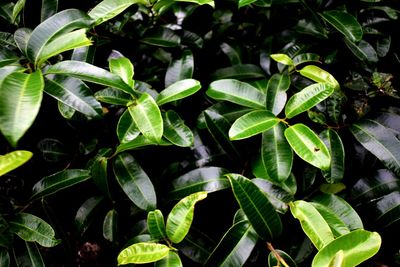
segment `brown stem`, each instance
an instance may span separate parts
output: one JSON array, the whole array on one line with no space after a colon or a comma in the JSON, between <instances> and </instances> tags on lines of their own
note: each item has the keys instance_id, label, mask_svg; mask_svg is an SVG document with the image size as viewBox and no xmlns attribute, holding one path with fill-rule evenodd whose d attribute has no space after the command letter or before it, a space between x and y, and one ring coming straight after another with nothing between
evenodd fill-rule
<instances>
[{"instance_id":1,"label":"brown stem","mask_svg":"<svg viewBox=\"0 0 400 267\"><path fill-rule=\"evenodd\" d=\"M278 261L278 266L280 266L280 262L284 267L290 267L285 261L274 248L270 242L267 242L267 247L274 255Z\"/></svg>"}]
</instances>

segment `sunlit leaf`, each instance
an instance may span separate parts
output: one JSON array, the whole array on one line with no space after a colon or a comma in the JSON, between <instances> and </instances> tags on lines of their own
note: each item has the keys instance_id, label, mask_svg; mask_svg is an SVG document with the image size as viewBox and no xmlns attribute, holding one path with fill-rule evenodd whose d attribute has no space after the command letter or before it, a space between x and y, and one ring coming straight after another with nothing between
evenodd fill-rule
<instances>
[{"instance_id":1,"label":"sunlit leaf","mask_svg":"<svg viewBox=\"0 0 400 267\"><path fill-rule=\"evenodd\" d=\"M126 9L133 4L140 3L145 4L148 2L141 0L104 0L100 2L93 8L92 8L88 14L94 21L93 26L99 25L100 24L113 18L124 11Z\"/></svg>"},{"instance_id":2,"label":"sunlit leaf","mask_svg":"<svg viewBox=\"0 0 400 267\"><path fill-rule=\"evenodd\" d=\"M147 216L147 222L148 230L153 239L158 240L162 240L166 238L167 237L166 232L164 217L161 211L157 209L149 212Z\"/></svg>"},{"instance_id":3,"label":"sunlit leaf","mask_svg":"<svg viewBox=\"0 0 400 267\"><path fill-rule=\"evenodd\" d=\"M0 176L1 176L19 167L28 161L32 156L32 152L27 151L23 150L18 150L11 152L4 155L0 155Z\"/></svg>"},{"instance_id":4,"label":"sunlit leaf","mask_svg":"<svg viewBox=\"0 0 400 267\"><path fill-rule=\"evenodd\" d=\"M118 261L118 265L133 263L136 264L141 264L154 262L162 259L163 258L168 256L170 249L169 247L163 244L153 243L137 243L130 246L126 248L120 252L117 259Z\"/></svg>"},{"instance_id":5,"label":"sunlit leaf","mask_svg":"<svg viewBox=\"0 0 400 267\"><path fill-rule=\"evenodd\" d=\"M122 80L127 84L132 87L134 86L134 82L133 78L134 72L134 67L130 60L127 58L121 55L115 51L112 52L108 60L109 64L110 72L116 74L121 77Z\"/></svg>"},{"instance_id":6,"label":"sunlit leaf","mask_svg":"<svg viewBox=\"0 0 400 267\"><path fill-rule=\"evenodd\" d=\"M268 82L266 94L267 94L266 101L266 106L267 110L270 110L273 114L278 115L283 109L286 103L287 96L286 92L289 88L291 83L288 75L278 74L274 74Z\"/></svg>"},{"instance_id":7,"label":"sunlit leaf","mask_svg":"<svg viewBox=\"0 0 400 267\"><path fill-rule=\"evenodd\" d=\"M173 83L168 87L161 91L159 95L157 96L156 101L158 105L162 105L166 103L175 101L189 96L197 92L201 87L200 83L196 80L192 79L184 79Z\"/></svg>"},{"instance_id":8,"label":"sunlit leaf","mask_svg":"<svg viewBox=\"0 0 400 267\"><path fill-rule=\"evenodd\" d=\"M328 72L314 65L308 65L304 67L298 72L303 76L306 77L318 83L327 83L334 87L336 89L340 88L340 86L337 80Z\"/></svg>"},{"instance_id":9,"label":"sunlit leaf","mask_svg":"<svg viewBox=\"0 0 400 267\"><path fill-rule=\"evenodd\" d=\"M169 251L168 255L162 259L156 262L155 262L154 266L157 267L183 267L183 265L179 256L176 251Z\"/></svg>"}]
</instances>

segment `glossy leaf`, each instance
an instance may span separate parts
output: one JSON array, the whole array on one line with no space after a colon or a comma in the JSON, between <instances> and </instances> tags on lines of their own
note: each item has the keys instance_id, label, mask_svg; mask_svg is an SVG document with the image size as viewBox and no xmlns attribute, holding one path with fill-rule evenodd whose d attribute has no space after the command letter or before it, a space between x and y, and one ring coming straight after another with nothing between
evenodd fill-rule
<instances>
[{"instance_id":1,"label":"glossy leaf","mask_svg":"<svg viewBox=\"0 0 400 267\"><path fill-rule=\"evenodd\" d=\"M288 55L284 54L271 54L271 58L277 62L282 64L285 65L291 66L295 64L294 63L293 61Z\"/></svg>"},{"instance_id":2,"label":"glossy leaf","mask_svg":"<svg viewBox=\"0 0 400 267\"><path fill-rule=\"evenodd\" d=\"M294 217L299 220L302 228L305 233L309 238L317 249L320 250L332 241L334 240L333 234L328 224L322 216L313 205L307 202L302 200L298 200L289 204L291 212Z\"/></svg>"},{"instance_id":3,"label":"glossy leaf","mask_svg":"<svg viewBox=\"0 0 400 267\"><path fill-rule=\"evenodd\" d=\"M312 202L311 203L317 210L328 224L335 238L348 233L350 232L350 230L347 225L343 222L339 216L334 213L334 211L323 205L318 203Z\"/></svg>"},{"instance_id":4,"label":"glossy leaf","mask_svg":"<svg viewBox=\"0 0 400 267\"><path fill-rule=\"evenodd\" d=\"M303 53L294 57L293 60L295 66L298 66L305 63L313 62L317 63L320 62L320 57L318 54L310 53Z\"/></svg>"},{"instance_id":5,"label":"glossy leaf","mask_svg":"<svg viewBox=\"0 0 400 267\"><path fill-rule=\"evenodd\" d=\"M351 131L358 141L369 151L374 155L388 168L393 171L400 176L400 142L393 133L387 128L375 121L371 120L364 120L353 124L350 128Z\"/></svg>"},{"instance_id":6,"label":"glossy leaf","mask_svg":"<svg viewBox=\"0 0 400 267\"><path fill-rule=\"evenodd\" d=\"M78 30L63 34L53 39L46 44L41 54L37 64L40 65L50 58L66 51L72 50L76 48L88 46L92 44L91 40L87 38L85 29Z\"/></svg>"},{"instance_id":7,"label":"glossy leaf","mask_svg":"<svg viewBox=\"0 0 400 267\"><path fill-rule=\"evenodd\" d=\"M205 234L192 228L186 236L183 241L176 245L176 246L180 253L181 253L193 261L200 264L204 264L207 259L211 253L213 248L216 246L213 240Z\"/></svg>"},{"instance_id":8,"label":"glossy leaf","mask_svg":"<svg viewBox=\"0 0 400 267\"><path fill-rule=\"evenodd\" d=\"M0 129L3 134L11 145L15 147L20 139L30 127L33 123L39 111L42 99L44 83L43 77L41 71L38 70L30 74L21 73L15 72L7 76L0 85Z\"/></svg>"},{"instance_id":9,"label":"glossy leaf","mask_svg":"<svg viewBox=\"0 0 400 267\"><path fill-rule=\"evenodd\" d=\"M126 153L121 153L116 156L113 167L114 173L119 184L125 193L133 203L141 209L146 211L153 210L156 206L156 195L153 184L150 179L137 162L130 154Z\"/></svg>"},{"instance_id":10,"label":"glossy leaf","mask_svg":"<svg viewBox=\"0 0 400 267\"><path fill-rule=\"evenodd\" d=\"M43 178L39 181L33 186L32 191L31 200L37 199L43 197L53 194L59 191L67 188L87 180L91 177L90 172L86 170L76 169L66 169L68 170L61 171L51 175Z\"/></svg>"},{"instance_id":11,"label":"glossy leaf","mask_svg":"<svg viewBox=\"0 0 400 267\"><path fill-rule=\"evenodd\" d=\"M42 246L47 247L53 247L60 243L60 240L55 239L55 233L52 227L46 222L40 218L34 215L26 213L19 213L9 221L10 230L16 234L21 238L26 241L34 241Z\"/></svg>"},{"instance_id":12,"label":"glossy leaf","mask_svg":"<svg viewBox=\"0 0 400 267\"><path fill-rule=\"evenodd\" d=\"M266 108L274 114L277 115L282 111L286 103L287 96L286 92L290 86L290 79L288 75L280 74L275 74L269 79L267 87Z\"/></svg>"},{"instance_id":13,"label":"glossy leaf","mask_svg":"<svg viewBox=\"0 0 400 267\"><path fill-rule=\"evenodd\" d=\"M367 42L363 40L361 40L358 44L354 44L354 43L346 39L344 39L344 41L347 46L354 55L359 59L363 61L374 62L378 62L378 56L376 51L372 45Z\"/></svg>"},{"instance_id":14,"label":"glossy leaf","mask_svg":"<svg viewBox=\"0 0 400 267\"><path fill-rule=\"evenodd\" d=\"M285 137L284 134L286 127L283 123L279 123L272 128L262 133L262 138L261 153L262 163L267 173L269 178L276 183L280 183L286 180L289 176L291 172L293 161L293 151Z\"/></svg>"},{"instance_id":15,"label":"glossy leaf","mask_svg":"<svg viewBox=\"0 0 400 267\"><path fill-rule=\"evenodd\" d=\"M249 222L245 220L243 220L234 224L224 235L217 246L211 254L207 261L206 261L205 265L210 267L215 266L243 266L249 257L256 244L258 240L258 236Z\"/></svg>"},{"instance_id":16,"label":"glossy leaf","mask_svg":"<svg viewBox=\"0 0 400 267\"><path fill-rule=\"evenodd\" d=\"M224 100L238 104L244 106L252 108L264 109L266 104L266 96L257 89L247 83L232 79L223 79L211 83L206 93L210 97L217 100Z\"/></svg>"},{"instance_id":17,"label":"glossy leaf","mask_svg":"<svg viewBox=\"0 0 400 267\"><path fill-rule=\"evenodd\" d=\"M131 141L138 137L140 133L140 131L136 124L133 120L131 114L130 116L129 110L125 110L125 111L121 116L118 122L116 132L117 130L117 135L120 142L121 143L126 143Z\"/></svg>"},{"instance_id":18,"label":"glossy leaf","mask_svg":"<svg viewBox=\"0 0 400 267\"><path fill-rule=\"evenodd\" d=\"M363 229L363 224L360 217L356 211L354 210L352 206L343 199L333 194L320 194L313 198L312 201L320 204L324 206L330 210L335 214L340 217L340 218L347 226L350 230Z\"/></svg>"},{"instance_id":19,"label":"glossy leaf","mask_svg":"<svg viewBox=\"0 0 400 267\"><path fill-rule=\"evenodd\" d=\"M107 240L111 242L114 242L118 240L117 238L118 228L118 214L116 210L112 209L113 210L108 211L104 219L103 224L103 237Z\"/></svg>"},{"instance_id":20,"label":"glossy leaf","mask_svg":"<svg viewBox=\"0 0 400 267\"><path fill-rule=\"evenodd\" d=\"M163 133L163 121L160 110L157 104L153 98L147 93L143 93L140 97L134 104L128 106L128 110L137 126L142 134L148 139L152 141L158 142L161 140Z\"/></svg>"},{"instance_id":21,"label":"glossy leaf","mask_svg":"<svg viewBox=\"0 0 400 267\"><path fill-rule=\"evenodd\" d=\"M337 80L328 72L314 65L308 65L299 70L299 73L303 76L312 80L318 83L325 83L329 84L335 88L335 89L339 89L341 87L340 86Z\"/></svg>"},{"instance_id":22,"label":"glossy leaf","mask_svg":"<svg viewBox=\"0 0 400 267\"><path fill-rule=\"evenodd\" d=\"M269 267L273 267L282 265L284 266L281 261L284 260L284 261L288 267L297 267L297 265L295 261L290 257L290 255L283 251L278 249L274 249L276 250L270 252L268 256L268 265Z\"/></svg>"},{"instance_id":23,"label":"glossy leaf","mask_svg":"<svg viewBox=\"0 0 400 267\"><path fill-rule=\"evenodd\" d=\"M363 35L363 31L361 26L358 22L356 18L350 14L342 11L334 10L329 10L331 11L326 11L320 14L322 18L340 32L347 38L352 42L356 42L361 40Z\"/></svg>"},{"instance_id":24,"label":"glossy leaf","mask_svg":"<svg viewBox=\"0 0 400 267\"><path fill-rule=\"evenodd\" d=\"M63 34L67 33L73 30L81 28L87 28L91 26L92 21L88 15L82 11L75 9L66 9L56 14L49 18L44 21L33 30L31 35L27 43L27 55L29 59L37 65L43 58L43 56L46 52L46 45L56 38Z\"/></svg>"},{"instance_id":25,"label":"glossy leaf","mask_svg":"<svg viewBox=\"0 0 400 267\"><path fill-rule=\"evenodd\" d=\"M207 196L207 192L200 192L194 193L180 200L172 209L167 218L166 225L166 233L169 239L174 243L180 243L184 238L187 234L193 221L194 211L195 204L199 201L204 200Z\"/></svg>"},{"instance_id":26,"label":"glossy leaf","mask_svg":"<svg viewBox=\"0 0 400 267\"><path fill-rule=\"evenodd\" d=\"M365 177L358 180L354 185L351 190L351 198L356 202L361 202L368 201L372 199L376 199L381 197L392 192L400 189L400 179L392 172L386 169L380 169L373 172L370 177Z\"/></svg>"},{"instance_id":27,"label":"glossy leaf","mask_svg":"<svg viewBox=\"0 0 400 267\"><path fill-rule=\"evenodd\" d=\"M109 57L108 62L109 60L109 64L110 72L116 74L121 77L122 80L127 84L132 87L134 86L134 82L133 78L134 72L134 67L130 60L127 58L123 56L118 52L117 51L113 51Z\"/></svg>"},{"instance_id":28,"label":"glossy leaf","mask_svg":"<svg viewBox=\"0 0 400 267\"><path fill-rule=\"evenodd\" d=\"M264 193L253 183L249 179L237 174L229 174L227 176L231 184L233 191L235 197L244 213L245 213L249 221L257 233L262 239L267 240L273 239L280 235L282 230L282 224L280 218Z\"/></svg>"},{"instance_id":29,"label":"glossy leaf","mask_svg":"<svg viewBox=\"0 0 400 267\"><path fill-rule=\"evenodd\" d=\"M168 146L172 145L171 143L167 141L162 139L162 140L158 142L150 140L146 138L142 135L140 135L131 141L129 141L125 143L120 144L116 149L116 154L119 153L129 150L133 150L143 148L149 146L157 146L155 145L162 146Z\"/></svg>"},{"instance_id":30,"label":"glossy leaf","mask_svg":"<svg viewBox=\"0 0 400 267\"><path fill-rule=\"evenodd\" d=\"M42 0L41 11L40 16L41 20L40 21L42 22L52 16L57 13L58 7L58 0Z\"/></svg>"},{"instance_id":31,"label":"glossy leaf","mask_svg":"<svg viewBox=\"0 0 400 267\"><path fill-rule=\"evenodd\" d=\"M45 92L64 104L82 113L90 118L101 117L102 115L102 108L100 104L94 97L89 87L80 80L75 78L62 76L57 76L52 79L46 81L46 84L44 90Z\"/></svg>"},{"instance_id":32,"label":"glossy leaf","mask_svg":"<svg viewBox=\"0 0 400 267\"><path fill-rule=\"evenodd\" d=\"M292 96L288 101L285 107L285 113L287 118L291 118L301 113L310 109L316 105L330 96L334 91L334 87L329 84L325 83L319 83L313 84L308 86Z\"/></svg>"},{"instance_id":33,"label":"glossy leaf","mask_svg":"<svg viewBox=\"0 0 400 267\"><path fill-rule=\"evenodd\" d=\"M103 156L99 156L94 159L94 160L93 164L91 168L91 173L93 180L96 185L102 192L102 193L106 195L111 199L111 197L108 179L108 159Z\"/></svg>"},{"instance_id":34,"label":"glossy leaf","mask_svg":"<svg viewBox=\"0 0 400 267\"><path fill-rule=\"evenodd\" d=\"M325 145L317 135L309 128L305 125L300 123L289 127L285 130L284 134L288 142L297 155L304 160L314 166L322 170L327 171L329 170L331 163L331 157L329 151Z\"/></svg>"},{"instance_id":35,"label":"glossy leaf","mask_svg":"<svg viewBox=\"0 0 400 267\"><path fill-rule=\"evenodd\" d=\"M224 175L228 172L224 168L214 167L208 166L210 167L204 167L192 170L173 180L172 185L173 189L169 192L169 196L174 199L179 199L196 192L205 191L209 193L225 189L230 186L229 182Z\"/></svg>"},{"instance_id":36,"label":"glossy leaf","mask_svg":"<svg viewBox=\"0 0 400 267\"><path fill-rule=\"evenodd\" d=\"M4 155L0 155L0 176L1 176L19 167L27 162L32 156L32 152L27 151L23 150L18 150L11 152Z\"/></svg>"},{"instance_id":37,"label":"glossy leaf","mask_svg":"<svg viewBox=\"0 0 400 267\"><path fill-rule=\"evenodd\" d=\"M147 243L137 243L130 246L122 250L119 254L117 260L119 265L127 264L131 263L136 264L141 264L154 262L162 259L163 258L168 256L170 249L168 246L162 244L146 242Z\"/></svg>"},{"instance_id":38,"label":"glossy leaf","mask_svg":"<svg viewBox=\"0 0 400 267\"><path fill-rule=\"evenodd\" d=\"M326 180L330 183L336 183L341 181L344 175L345 163L345 152L343 144L341 139L337 132L331 129L327 129L320 133L320 137L324 143L327 147L331 156L331 164L329 172L324 172L324 176Z\"/></svg>"},{"instance_id":39,"label":"glossy leaf","mask_svg":"<svg viewBox=\"0 0 400 267\"><path fill-rule=\"evenodd\" d=\"M194 137L192 132L190 128L184 124L184 121L180 117L175 111L170 110L163 114L164 130L163 136L174 145L184 147L191 147L194 143Z\"/></svg>"},{"instance_id":40,"label":"glossy leaf","mask_svg":"<svg viewBox=\"0 0 400 267\"><path fill-rule=\"evenodd\" d=\"M175 47L180 45L181 41L180 37L172 30L167 28L161 27L160 27L155 30L150 31L145 34L145 35L140 41L146 44L151 45L162 47Z\"/></svg>"},{"instance_id":41,"label":"glossy leaf","mask_svg":"<svg viewBox=\"0 0 400 267\"><path fill-rule=\"evenodd\" d=\"M221 148L222 150L226 152L229 157L234 158L240 158L240 154L234 145L230 140L228 134L229 129L231 126L224 117L216 113L206 110L204 112L206 124L207 128L214 139Z\"/></svg>"},{"instance_id":42,"label":"glossy leaf","mask_svg":"<svg viewBox=\"0 0 400 267\"><path fill-rule=\"evenodd\" d=\"M227 79L236 79L240 80L253 79L261 79L265 78L265 75L261 68L256 65L250 64L237 64L239 65L235 65L228 67L219 69L214 72L211 76L212 80Z\"/></svg>"},{"instance_id":43,"label":"glossy leaf","mask_svg":"<svg viewBox=\"0 0 400 267\"><path fill-rule=\"evenodd\" d=\"M103 0L93 8L89 11L88 15L94 20L93 26L99 25L100 24L113 18L124 11L125 10L130 6L133 4L140 3L146 4L146 2L145 1L137 0Z\"/></svg>"},{"instance_id":44,"label":"glossy leaf","mask_svg":"<svg viewBox=\"0 0 400 267\"><path fill-rule=\"evenodd\" d=\"M400 203L400 194L397 190L393 192L384 196L374 203L373 204L373 210L372 208L375 223L381 228L386 228L399 221Z\"/></svg>"},{"instance_id":45,"label":"glossy leaf","mask_svg":"<svg viewBox=\"0 0 400 267\"><path fill-rule=\"evenodd\" d=\"M172 84L168 87L160 92L156 99L157 104L160 105L178 100L189 96L197 92L201 87L200 83L196 80L192 79L186 79L184 80L180 80Z\"/></svg>"},{"instance_id":46,"label":"glossy leaf","mask_svg":"<svg viewBox=\"0 0 400 267\"><path fill-rule=\"evenodd\" d=\"M170 251L169 250L168 256L164 258L159 261L155 262L154 266L157 267L183 267L183 265L179 256L177 253L178 252Z\"/></svg>"},{"instance_id":47,"label":"glossy leaf","mask_svg":"<svg viewBox=\"0 0 400 267\"><path fill-rule=\"evenodd\" d=\"M161 240L166 239L167 235L166 236L166 231L164 217L161 211L157 209L149 212L147 216L147 224L148 230L153 239L157 240Z\"/></svg>"},{"instance_id":48,"label":"glossy leaf","mask_svg":"<svg viewBox=\"0 0 400 267\"><path fill-rule=\"evenodd\" d=\"M274 114L269 111L265 110L260 110L256 111L253 111L246 114L236 120L231 127L228 134L231 140L238 140L247 138L258 134L268 130L276 125L281 121Z\"/></svg>"},{"instance_id":49,"label":"glossy leaf","mask_svg":"<svg viewBox=\"0 0 400 267\"><path fill-rule=\"evenodd\" d=\"M194 61L192 52L189 50L184 50L181 57L170 62L170 63L166 72L164 86L167 87L179 81L192 78L193 73L194 69Z\"/></svg>"},{"instance_id":50,"label":"glossy leaf","mask_svg":"<svg viewBox=\"0 0 400 267\"><path fill-rule=\"evenodd\" d=\"M82 237L89 227L93 222L97 214L100 205L103 200L103 196L93 196L89 198L79 207L79 208L76 213L75 218L75 224Z\"/></svg>"},{"instance_id":51,"label":"glossy leaf","mask_svg":"<svg viewBox=\"0 0 400 267\"><path fill-rule=\"evenodd\" d=\"M115 88L106 88L96 92L94 95L95 97L98 101L110 104L117 105L122 105L126 106L127 105L133 100L132 96L122 91Z\"/></svg>"},{"instance_id":52,"label":"glossy leaf","mask_svg":"<svg viewBox=\"0 0 400 267\"><path fill-rule=\"evenodd\" d=\"M27 44L32 32L32 30L28 28L20 28L16 30L14 34L14 39L17 46L24 55L26 54Z\"/></svg>"},{"instance_id":53,"label":"glossy leaf","mask_svg":"<svg viewBox=\"0 0 400 267\"><path fill-rule=\"evenodd\" d=\"M319 251L315 256L312 262L312 267L323 266L328 266L331 261L341 249L344 255L343 263L344 263L343 267L350 267L358 265L372 256L377 253L380 247L381 243L381 238L378 233L374 232L365 231L360 229L351 232L336 239L326 246Z\"/></svg>"},{"instance_id":54,"label":"glossy leaf","mask_svg":"<svg viewBox=\"0 0 400 267\"><path fill-rule=\"evenodd\" d=\"M50 67L46 70L46 74L59 74L74 77L86 81L98 84L105 86L112 87L119 89L127 93L134 93L132 88L127 84L117 75L109 72L101 68L95 66L91 64L85 62L69 60L64 60Z\"/></svg>"}]
</instances>

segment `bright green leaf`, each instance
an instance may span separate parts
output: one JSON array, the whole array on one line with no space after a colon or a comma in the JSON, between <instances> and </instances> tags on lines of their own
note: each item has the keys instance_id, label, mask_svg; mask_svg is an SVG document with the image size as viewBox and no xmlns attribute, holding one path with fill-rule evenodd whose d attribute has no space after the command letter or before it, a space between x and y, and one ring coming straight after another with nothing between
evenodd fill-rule
<instances>
[{"instance_id":1,"label":"bright green leaf","mask_svg":"<svg viewBox=\"0 0 400 267\"><path fill-rule=\"evenodd\" d=\"M293 60L287 55L285 54L271 54L271 58L277 62L286 65L291 66L295 65L294 64Z\"/></svg>"},{"instance_id":2,"label":"bright green leaf","mask_svg":"<svg viewBox=\"0 0 400 267\"><path fill-rule=\"evenodd\" d=\"M140 264L149 263L157 261L163 258L168 256L170 249L168 246L162 244L154 243L149 243L137 243L130 246L126 248L120 252L117 259L118 261L118 265L129 264L129 263Z\"/></svg>"},{"instance_id":3,"label":"bright green leaf","mask_svg":"<svg viewBox=\"0 0 400 267\"><path fill-rule=\"evenodd\" d=\"M27 151L23 150L18 150L6 154L4 155L0 155L0 176L1 176L19 167L28 161L32 156L32 152Z\"/></svg>"},{"instance_id":4,"label":"bright green leaf","mask_svg":"<svg viewBox=\"0 0 400 267\"><path fill-rule=\"evenodd\" d=\"M116 16L121 13L133 4L141 3L142 4L147 4L147 1L143 0L104 0L100 2L93 8L92 8L88 14L94 21L93 26L96 26L115 17Z\"/></svg>"},{"instance_id":5,"label":"bright green leaf","mask_svg":"<svg viewBox=\"0 0 400 267\"><path fill-rule=\"evenodd\" d=\"M196 80L192 79L184 79L186 80L181 80L174 83L162 91L160 93L157 97L156 100L157 104L160 105L178 100L189 96L197 92L201 87L200 83Z\"/></svg>"},{"instance_id":6,"label":"bright green leaf","mask_svg":"<svg viewBox=\"0 0 400 267\"><path fill-rule=\"evenodd\" d=\"M194 137L192 132L190 128L184 124L184 121L180 117L175 111L170 110L163 114L165 114L163 117L164 127L164 131L163 136L169 141L175 145L183 147L191 147L194 143Z\"/></svg>"},{"instance_id":7,"label":"bright green leaf","mask_svg":"<svg viewBox=\"0 0 400 267\"><path fill-rule=\"evenodd\" d=\"M147 216L147 224L148 230L153 239L158 240L162 240L166 238L166 231L164 217L161 211L157 209L149 212Z\"/></svg>"},{"instance_id":8,"label":"bright green leaf","mask_svg":"<svg viewBox=\"0 0 400 267\"><path fill-rule=\"evenodd\" d=\"M340 86L337 80L328 72L314 65L308 65L299 70L299 72L301 75L314 81L318 83L327 83L334 87L334 88L339 90Z\"/></svg>"},{"instance_id":9,"label":"bright green leaf","mask_svg":"<svg viewBox=\"0 0 400 267\"><path fill-rule=\"evenodd\" d=\"M121 55L115 51L114 50L108 60L109 64L110 72L116 74L121 77L122 80L131 87L135 86L134 85L133 74L134 76L134 67L130 60L127 58Z\"/></svg>"},{"instance_id":10,"label":"bright green leaf","mask_svg":"<svg viewBox=\"0 0 400 267\"><path fill-rule=\"evenodd\" d=\"M274 74L268 82L266 93L267 94L266 101L266 108L274 114L277 115L282 111L286 103L287 96L286 92L290 86L290 79L288 75L280 74Z\"/></svg>"},{"instance_id":11,"label":"bright green leaf","mask_svg":"<svg viewBox=\"0 0 400 267\"><path fill-rule=\"evenodd\" d=\"M126 143L131 141L138 137L140 133L140 131L136 124L133 120L131 114L130 116L129 110L125 110L125 111L121 116L118 122L116 132L117 130L117 135L120 142L121 143Z\"/></svg>"},{"instance_id":12,"label":"bright green leaf","mask_svg":"<svg viewBox=\"0 0 400 267\"><path fill-rule=\"evenodd\" d=\"M170 251L169 251L168 255L159 261L156 262L154 266L157 267L183 267L183 265L179 256L177 253L178 252Z\"/></svg>"}]
</instances>

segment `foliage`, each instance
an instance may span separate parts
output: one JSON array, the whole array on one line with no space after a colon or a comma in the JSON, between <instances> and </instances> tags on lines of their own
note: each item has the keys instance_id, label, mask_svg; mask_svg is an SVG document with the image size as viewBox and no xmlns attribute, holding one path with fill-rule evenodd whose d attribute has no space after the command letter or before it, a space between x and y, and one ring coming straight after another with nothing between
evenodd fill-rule
<instances>
[{"instance_id":1,"label":"foliage","mask_svg":"<svg viewBox=\"0 0 400 267\"><path fill-rule=\"evenodd\" d=\"M214 2L209 0L111 0L78 2L47 0L36 6L31 1L0 1L1 38L0 65L0 131L2 135L0 157L0 266L112 266L130 264L153 264L159 266L352 266L360 264L399 264L399 245L392 232L397 233L400 215L400 114L397 73L400 63L396 31L399 9L399 1L353 1L247 0Z\"/></svg>"}]
</instances>

